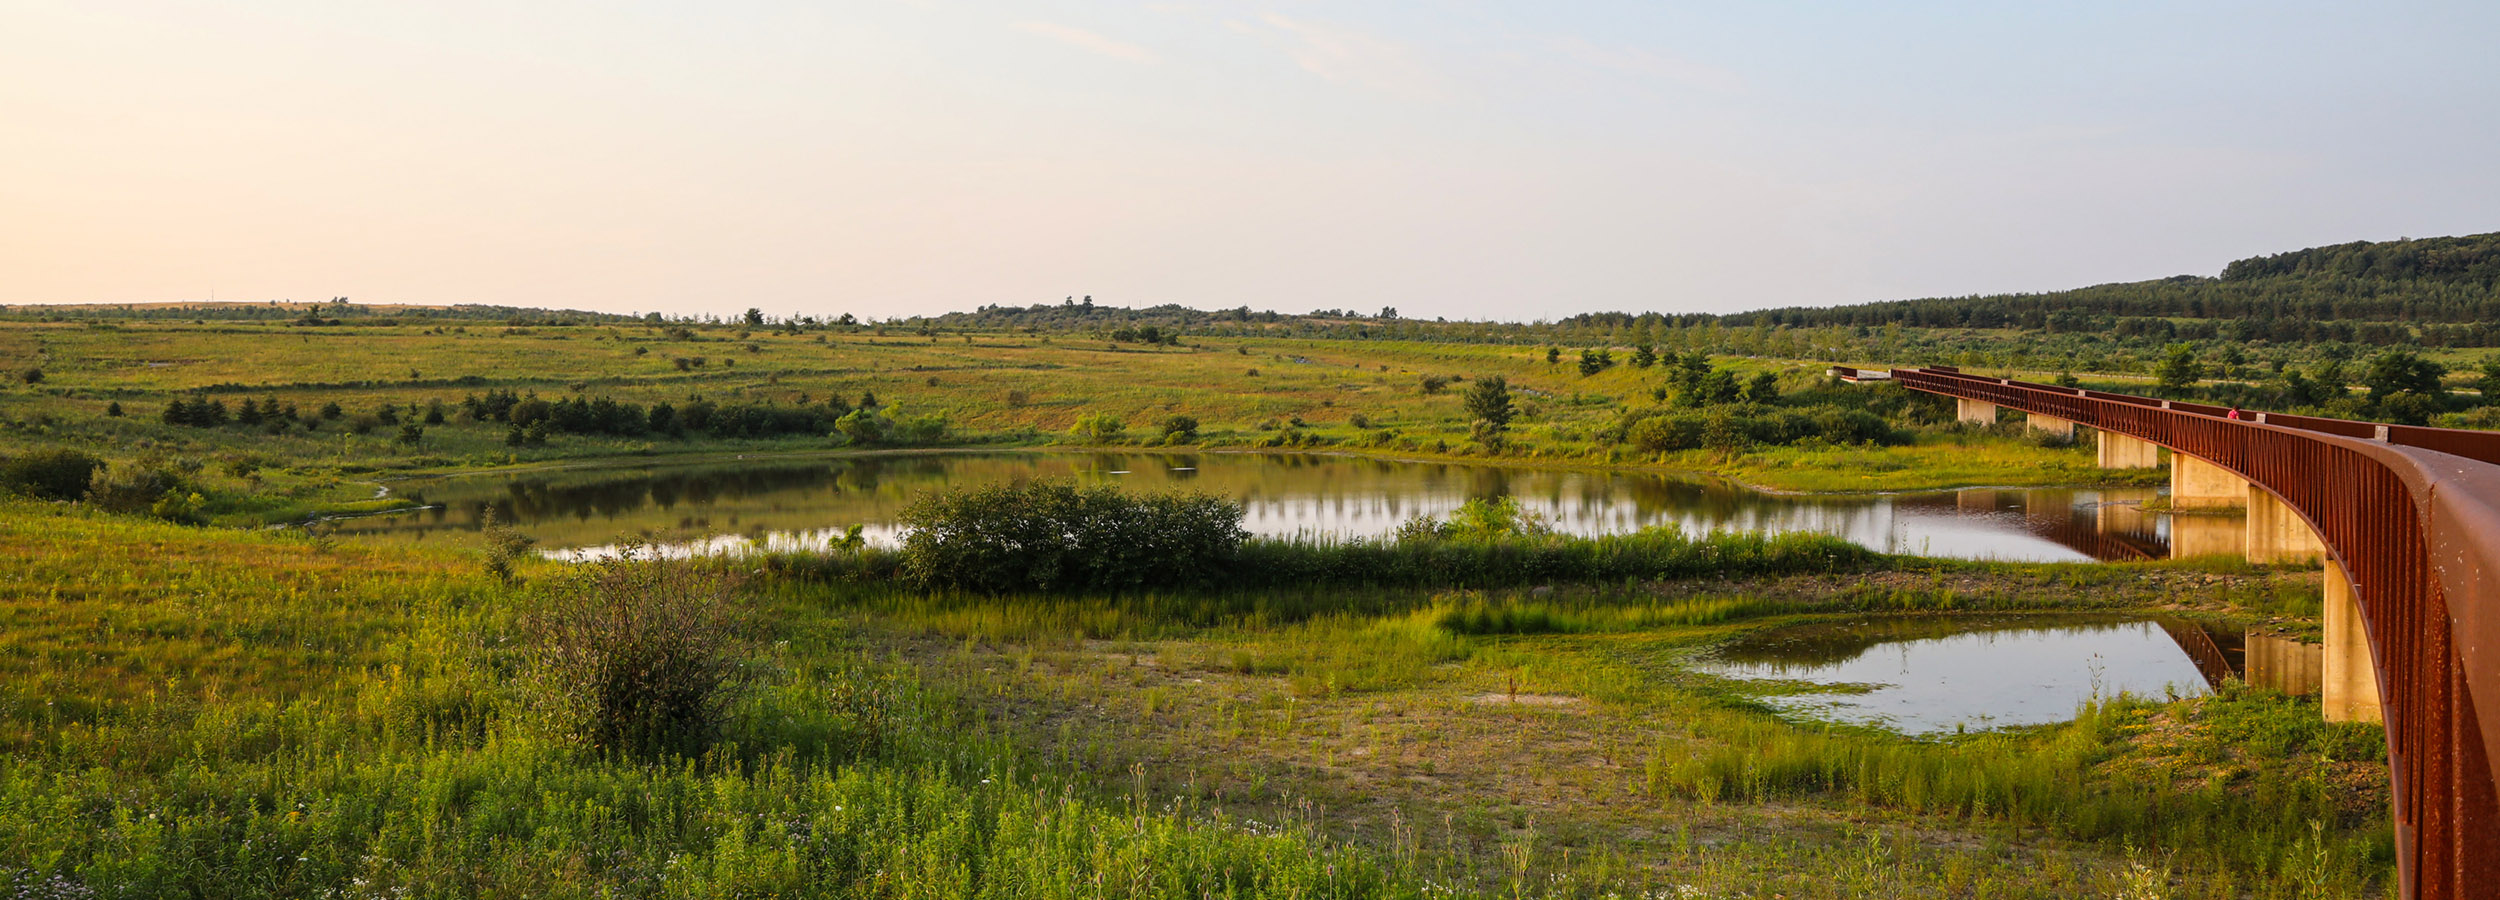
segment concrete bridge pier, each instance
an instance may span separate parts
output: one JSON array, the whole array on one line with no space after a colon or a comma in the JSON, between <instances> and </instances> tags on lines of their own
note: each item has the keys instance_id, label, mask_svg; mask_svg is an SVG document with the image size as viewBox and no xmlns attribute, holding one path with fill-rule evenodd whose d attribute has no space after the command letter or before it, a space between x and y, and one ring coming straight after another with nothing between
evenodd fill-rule
<instances>
[{"instance_id":1,"label":"concrete bridge pier","mask_svg":"<svg viewBox=\"0 0 2500 900\"><path fill-rule=\"evenodd\" d=\"M1957 421L1984 426L1991 426L1997 423L1998 406L1992 403L1965 398L1956 398Z\"/></svg>"},{"instance_id":2,"label":"concrete bridge pier","mask_svg":"<svg viewBox=\"0 0 2500 900\"><path fill-rule=\"evenodd\" d=\"M2328 721L2383 723L2384 718L2371 650L2358 606L2357 594L2346 571L2331 558L2325 562L2324 607L2324 643L2321 656L2321 701L2323 717Z\"/></svg>"},{"instance_id":3,"label":"concrete bridge pier","mask_svg":"<svg viewBox=\"0 0 2500 900\"><path fill-rule=\"evenodd\" d=\"M2246 490L2246 555L2249 562L2262 564L2299 563L2323 561L2326 557L2322 539L2289 507L2271 493L2251 485ZM2334 592L2330 585L2329 600L2333 600Z\"/></svg>"},{"instance_id":4,"label":"concrete bridge pier","mask_svg":"<svg viewBox=\"0 0 2500 900\"><path fill-rule=\"evenodd\" d=\"M2186 454L2174 453L2172 459L2170 505L2175 510L2216 509L2236 508L2247 504L2251 493L2260 492L2239 476L2227 469Z\"/></svg>"},{"instance_id":5,"label":"concrete bridge pier","mask_svg":"<svg viewBox=\"0 0 2500 900\"><path fill-rule=\"evenodd\" d=\"M2076 423L2068 420L2036 413L2026 413L2026 423L2028 430L2046 432L2056 435L2069 441L2073 439Z\"/></svg>"},{"instance_id":6,"label":"concrete bridge pier","mask_svg":"<svg viewBox=\"0 0 2500 900\"><path fill-rule=\"evenodd\" d=\"M2154 468L2160 465L2159 446L2151 442L2137 439L2103 429L2095 429L2098 467L2115 469Z\"/></svg>"}]
</instances>

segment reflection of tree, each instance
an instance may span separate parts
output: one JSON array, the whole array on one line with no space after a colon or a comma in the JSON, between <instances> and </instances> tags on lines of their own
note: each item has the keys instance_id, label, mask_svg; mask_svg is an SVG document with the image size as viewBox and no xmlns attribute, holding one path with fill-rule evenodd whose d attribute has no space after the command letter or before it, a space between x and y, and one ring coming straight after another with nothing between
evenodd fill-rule
<instances>
[{"instance_id":1,"label":"reflection of tree","mask_svg":"<svg viewBox=\"0 0 2500 900\"><path fill-rule=\"evenodd\" d=\"M1286 533L1305 527L1365 534L1385 533L1411 515L1439 515L1469 499L1511 497L1570 533L1592 533L1657 526L1744 531L1812 530L1846 535L1885 548L1898 511L1934 510L1937 516L1959 516L1952 494L1843 497L1796 497L1760 494L1722 481L1669 475L1505 468L1488 465L1414 463L1300 454L1162 454L1136 451L1118 454L959 453L774 460L716 460L678 465L543 470L514 475L417 480L398 493L445 506L421 515L375 517L341 522L342 531L411 534L434 528L475 530L486 507L554 547L599 545L643 527L697 529L742 515L747 527L782 531L892 522L911 498L936 488L1038 478L1097 479L1139 491L1187 487L1241 500L1261 533ZM2067 543L2059 529L2091 521L2088 510L2062 494L2033 505L2038 517L1991 514L1979 531L2028 533ZM1130 467L1133 474L1113 477L1086 473ZM2084 518L2045 513L2084 508ZM2025 495L2007 491L2005 498L2019 504Z\"/></svg>"},{"instance_id":2,"label":"reflection of tree","mask_svg":"<svg viewBox=\"0 0 2500 900\"><path fill-rule=\"evenodd\" d=\"M1833 666L1853 660L1880 644L1939 638L1963 634L2053 629L2100 630L2119 628L2135 621L2119 615L2062 615L2052 616L1892 616L1788 626L1757 631L1720 647L1715 656L1732 663L1804 668Z\"/></svg>"},{"instance_id":3,"label":"reflection of tree","mask_svg":"<svg viewBox=\"0 0 2500 900\"><path fill-rule=\"evenodd\" d=\"M1512 496L1512 474L1509 470L1487 467L1469 467L1464 475L1466 498L1490 501Z\"/></svg>"}]
</instances>

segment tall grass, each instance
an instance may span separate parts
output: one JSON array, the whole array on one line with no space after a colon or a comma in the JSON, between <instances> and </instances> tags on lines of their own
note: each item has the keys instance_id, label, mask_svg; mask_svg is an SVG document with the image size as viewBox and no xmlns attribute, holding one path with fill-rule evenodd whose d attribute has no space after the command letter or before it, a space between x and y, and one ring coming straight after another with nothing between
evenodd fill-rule
<instances>
[{"instance_id":1,"label":"tall grass","mask_svg":"<svg viewBox=\"0 0 2500 900\"><path fill-rule=\"evenodd\" d=\"M1229 560L1211 562L1204 580L1216 586L1210 593L1324 589L1478 589L1562 583L1599 583L1715 576L1751 576L1840 572L1860 569L1878 558L1873 552L1838 538L1802 532L1773 535L1716 532L1696 537L1671 529L1652 529L1633 533L1592 537L1560 536L1508 536L1479 539L1407 540L1297 536L1243 541ZM764 560L766 568L785 577L822 582L875 584L903 579L908 561L902 552L874 547L829 554L777 554Z\"/></svg>"},{"instance_id":2,"label":"tall grass","mask_svg":"<svg viewBox=\"0 0 2500 900\"><path fill-rule=\"evenodd\" d=\"M1761 575L1843 571L1866 565L1875 555L1854 544L1829 536L1799 533L1774 535L1715 533L1694 537L1673 529L1651 529L1633 533L1592 537L1500 537L1476 540L1402 541L1325 538L1303 538L1248 542L1242 548L1231 583L1241 588L1276 588L1315 585L1362 587L1484 588L1538 584L1670 579L1710 575Z\"/></svg>"},{"instance_id":3,"label":"tall grass","mask_svg":"<svg viewBox=\"0 0 2500 900\"><path fill-rule=\"evenodd\" d=\"M473 562L449 555L377 554L269 536L185 529L21 503L0 504L0 549L12 575L0 587L7 638L0 719L10 750L0 761L0 896L61 897L1175 897L1422 897L1428 888L1410 864L1324 840L1301 823L1252 827L1199 807L1152 808L1077 790L962 714L963 705L867 658L826 618L775 607L776 642L745 661L757 682L720 723L720 742L702 754L623 758L547 737L530 723L519 605Z\"/></svg>"},{"instance_id":4,"label":"tall grass","mask_svg":"<svg viewBox=\"0 0 2500 900\"><path fill-rule=\"evenodd\" d=\"M2115 698L2085 705L2074 722L2045 734L1992 734L1943 743L1908 741L1848 731L1789 727L1764 720L1712 722L1706 744L1660 743L1647 762L1647 787L1658 796L1727 804L1822 798L1906 811L1927 820L1961 819L2043 831L2067 838L2142 848L2160 847L2227 871L2301 876L2357 893L2393 863L2392 833L2380 812L2354 813L2343 789L2315 768L2269 764L2236 781L2200 778L2193 761L2159 761L2128 776L2111 769L2125 733L2141 726L2150 705L2130 698ZM2236 691L2210 704L2228 718L2266 722L2265 728L2302 732L2305 737L2255 749L2258 758L2283 759L2305 753L2370 755L2369 740L2319 728L2314 707Z\"/></svg>"}]
</instances>

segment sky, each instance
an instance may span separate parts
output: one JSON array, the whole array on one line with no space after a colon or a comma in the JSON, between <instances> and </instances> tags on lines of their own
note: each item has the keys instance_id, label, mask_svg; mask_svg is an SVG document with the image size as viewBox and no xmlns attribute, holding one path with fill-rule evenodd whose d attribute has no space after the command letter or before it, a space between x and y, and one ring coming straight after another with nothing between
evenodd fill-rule
<instances>
[{"instance_id":1,"label":"sky","mask_svg":"<svg viewBox=\"0 0 2500 900\"><path fill-rule=\"evenodd\" d=\"M1091 296L1104 305L1396 310L1407 316L1535 321L1588 311L1716 312L2068 287L2217 271L2231 259L2322 244L2500 231L2500 3L1900 2L969 2L172 2L0 0L0 304L270 300L493 304L663 313L900 316Z\"/></svg>"}]
</instances>

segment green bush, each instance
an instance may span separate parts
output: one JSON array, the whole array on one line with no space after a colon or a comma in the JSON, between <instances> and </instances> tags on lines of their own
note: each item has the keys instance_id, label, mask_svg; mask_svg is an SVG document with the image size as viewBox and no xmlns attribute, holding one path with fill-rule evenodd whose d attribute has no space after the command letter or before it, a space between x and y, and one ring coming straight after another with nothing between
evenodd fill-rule
<instances>
[{"instance_id":1,"label":"green bush","mask_svg":"<svg viewBox=\"0 0 2500 900\"><path fill-rule=\"evenodd\" d=\"M1696 449L1702 446L1702 436L1705 423L1703 417L1688 412L1640 418L1627 429L1627 440L1639 449L1649 452L1675 451Z\"/></svg>"},{"instance_id":2,"label":"green bush","mask_svg":"<svg viewBox=\"0 0 2500 900\"><path fill-rule=\"evenodd\" d=\"M1120 418L1104 413L1081 415L1068 431L1070 437L1078 443L1091 444L1112 444L1120 441L1125 431L1125 424Z\"/></svg>"},{"instance_id":3,"label":"green bush","mask_svg":"<svg viewBox=\"0 0 2500 900\"><path fill-rule=\"evenodd\" d=\"M59 449L26 454L0 462L0 491L13 492L40 499L59 500L76 500L86 494L90 481L97 472L105 468L105 464L99 457L77 450Z\"/></svg>"},{"instance_id":4,"label":"green bush","mask_svg":"<svg viewBox=\"0 0 2500 900\"><path fill-rule=\"evenodd\" d=\"M197 496L182 473L160 460L149 460L112 469L100 469L92 475L85 497L91 505L110 512L153 515L173 521L195 524L200 520L203 503L190 500Z\"/></svg>"},{"instance_id":5,"label":"green bush","mask_svg":"<svg viewBox=\"0 0 2500 900\"><path fill-rule=\"evenodd\" d=\"M1066 484L1030 482L932 493L917 499L904 513L903 574L924 588L983 591L1125 591L1208 583L1225 573L1243 543L1242 509L1233 502L1206 495L1127 495L1109 487L1081 488Z\"/></svg>"},{"instance_id":6,"label":"green bush","mask_svg":"<svg viewBox=\"0 0 2500 900\"><path fill-rule=\"evenodd\" d=\"M706 567L641 560L630 547L620 557L595 564L559 588L523 622L542 722L554 733L607 752L648 757L667 754L699 754L717 738L745 682L743 606L727 577Z\"/></svg>"},{"instance_id":7,"label":"green bush","mask_svg":"<svg viewBox=\"0 0 2500 900\"><path fill-rule=\"evenodd\" d=\"M1910 442L1911 436L1890 426L1882 417L1863 410L1824 408L1806 412L1759 406L1722 406L1703 411L1680 410L1631 413L1618 425L1620 440L1648 453L1711 448L1730 449L1752 444L1783 446L1814 438L1836 444L1896 445Z\"/></svg>"},{"instance_id":8,"label":"green bush","mask_svg":"<svg viewBox=\"0 0 2500 900\"><path fill-rule=\"evenodd\" d=\"M200 493L171 490L159 496L149 507L150 514L160 519L181 524L195 525L204 523L206 501Z\"/></svg>"}]
</instances>

